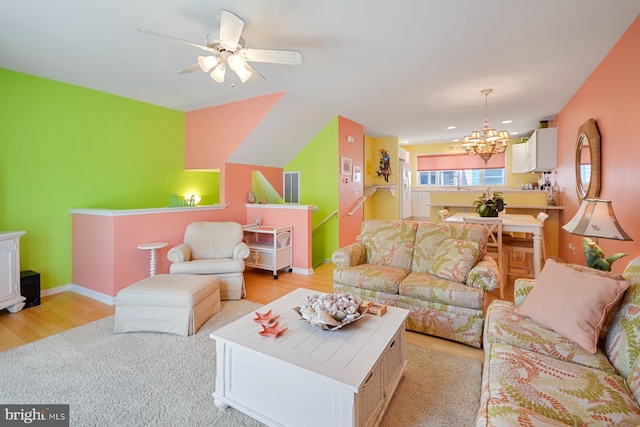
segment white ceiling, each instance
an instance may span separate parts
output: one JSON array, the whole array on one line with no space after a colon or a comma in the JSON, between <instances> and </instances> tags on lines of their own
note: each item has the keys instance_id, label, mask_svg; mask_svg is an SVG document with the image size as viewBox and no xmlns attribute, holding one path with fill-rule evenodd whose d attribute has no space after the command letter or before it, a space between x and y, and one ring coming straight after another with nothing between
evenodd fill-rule
<instances>
[{"instance_id":1,"label":"white ceiling","mask_svg":"<svg viewBox=\"0 0 640 427\"><path fill-rule=\"evenodd\" d=\"M341 115L363 125L368 136L396 136L411 143L451 141L481 127L484 115L484 99L479 90L491 87L495 90L489 97L489 119L495 127L523 134L535 128L539 120L554 118L640 13L640 0L455 0L315 0L0 0L0 67L110 93L182 111L188 111L285 90L324 114ZM195 63L202 51L197 48L135 31L140 27L206 45L206 33L218 30L220 9L231 10L246 21L243 34L247 47L300 50L304 59L300 66L252 63L267 80L258 84L217 84L201 71L183 75L175 73ZM295 126L296 118L293 110L287 126ZM514 120L510 125L499 124L504 119ZM456 130L446 130L447 125L456 125Z\"/></svg>"}]
</instances>

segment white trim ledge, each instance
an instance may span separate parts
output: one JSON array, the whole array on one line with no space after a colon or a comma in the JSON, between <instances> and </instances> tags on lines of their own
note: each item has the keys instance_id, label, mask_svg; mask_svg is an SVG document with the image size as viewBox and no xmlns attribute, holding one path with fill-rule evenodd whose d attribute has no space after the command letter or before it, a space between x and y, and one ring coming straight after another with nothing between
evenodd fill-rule
<instances>
[{"instance_id":1,"label":"white trim ledge","mask_svg":"<svg viewBox=\"0 0 640 427\"><path fill-rule=\"evenodd\" d=\"M91 208L81 209L70 209L71 214L79 214L103 216L120 216L141 215L165 213L185 212L202 211L223 210L227 208L227 205L207 205L205 206L173 207L161 208L131 209L95 209Z\"/></svg>"},{"instance_id":2,"label":"white trim ledge","mask_svg":"<svg viewBox=\"0 0 640 427\"><path fill-rule=\"evenodd\" d=\"M312 205L288 204L261 204L244 204L248 208L252 208L256 209L265 208L285 209L289 209L312 210L317 208L316 206Z\"/></svg>"}]
</instances>

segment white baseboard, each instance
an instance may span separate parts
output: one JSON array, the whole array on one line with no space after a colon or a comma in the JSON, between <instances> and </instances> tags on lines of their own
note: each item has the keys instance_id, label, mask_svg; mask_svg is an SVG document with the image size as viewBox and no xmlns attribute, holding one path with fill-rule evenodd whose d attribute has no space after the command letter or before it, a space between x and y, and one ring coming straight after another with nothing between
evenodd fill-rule
<instances>
[{"instance_id":1,"label":"white baseboard","mask_svg":"<svg viewBox=\"0 0 640 427\"><path fill-rule=\"evenodd\" d=\"M41 297L44 297L64 292L72 290L71 289L71 285L64 285L58 287L47 289L41 291Z\"/></svg>"},{"instance_id":2,"label":"white baseboard","mask_svg":"<svg viewBox=\"0 0 640 427\"><path fill-rule=\"evenodd\" d=\"M116 297L105 294L74 284L65 285L41 291L42 297L51 295L67 291L71 291L106 304L111 305L115 305L116 301ZM291 271L298 274L307 275L315 274L313 268L306 269L302 268L297 268L294 267ZM331 261L327 260L324 263Z\"/></svg>"},{"instance_id":3,"label":"white baseboard","mask_svg":"<svg viewBox=\"0 0 640 427\"><path fill-rule=\"evenodd\" d=\"M323 261L315 265L314 268L316 268L328 263L332 263L331 259L324 259Z\"/></svg>"},{"instance_id":4,"label":"white baseboard","mask_svg":"<svg viewBox=\"0 0 640 427\"><path fill-rule=\"evenodd\" d=\"M109 305L115 305L116 298L96 291L91 290L75 284L70 284L66 285L60 286L54 288L46 289L41 291L41 297L44 297L64 292L71 291L106 304Z\"/></svg>"},{"instance_id":5,"label":"white baseboard","mask_svg":"<svg viewBox=\"0 0 640 427\"><path fill-rule=\"evenodd\" d=\"M71 284L69 290L79 294L98 301L110 305L115 305L116 301L116 297L108 295L89 289L83 287L75 284Z\"/></svg>"},{"instance_id":6,"label":"white baseboard","mask_svg":"<svg viewBox=\"0 0 640 427\"><path fill-rule=\"evenodd\" d=\"M292 270L293 274L294 273L305 275L310 275L314 273L313 269L312 268L308 269L298 268L294 267Z\"/></svg>"}]
</instances>

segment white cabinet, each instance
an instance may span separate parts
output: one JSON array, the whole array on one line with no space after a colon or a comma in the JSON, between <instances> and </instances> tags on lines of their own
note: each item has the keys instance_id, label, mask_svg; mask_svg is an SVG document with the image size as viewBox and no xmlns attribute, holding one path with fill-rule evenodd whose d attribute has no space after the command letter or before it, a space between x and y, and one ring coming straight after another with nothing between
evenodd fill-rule
<instances>
[{"instance_id":1,"label":"white cabinet","mask_svg":"<svg viewBox=\"0 0 640 427\"><path fill-rule=\"evenodd\" d=\"M20 311L24 306L25 297L21 296L20 287L20 237L26 233L23 230L16 232L0 232L0 309L6 309L12 313Z\"/></svg>"},{"instance_id":2,"label":"white cabinet","mask_svg":"<svg viewBox=\"0 0 640 427\"><path fill-rule=\"evenodd\" d=\"M557 143L557 128L543 128L535 131L527 142L529 146L530 168L532 172L547 172L557 167L558 150Z\"/></svg>"},{"instance_id":3,"label":"white cabinet","mask_svg":"<svg viewBox=\"0 0 640 427\"><path fill-rule=\"evenodd\" d=\"M243 227L245 240L250 250L250 255L245 261L245 265L256 268L270 270L273 272L274 280L278 278L278 270L288 267L288 271L292 272L292 227L290 226L247 225Z\"/></svg>"},{"instance_id":4,"label":"white cabinet","mask_svg":"<svg viewBox=\"0 0 640 427\"><path fill-rule=\"evenodd\" d=\"M528 160L527 153L527 147L526 143L521 143L519 144L515 144L511 146L512 155L511 160L511 165L512 173L525 173L529 172Z\"/></svg>"},{"instance_id":5,"label":"white cabinet","mask_svg":"<svg viewBox=\"0 0 640 427\"><path fill-rule=\"evenodd\" d=\"M511 146L512 150L512 173L543 172L547 172L557 167L557 154L558 150L557 145L557 128L542 128L535 131L527 142L522 144L515 144Z\"/></svg>"},{"instance_id":6,"label":"white cabinet","mask_svg":"<svg viewBox=\"0 0 640 427\"><path fill-rule=\"evenodd\" d=\"M426 191L412 191L412 211L411 216L412 218L429 220L430 216L430 192Z\"/></svg>"}]
</instances>

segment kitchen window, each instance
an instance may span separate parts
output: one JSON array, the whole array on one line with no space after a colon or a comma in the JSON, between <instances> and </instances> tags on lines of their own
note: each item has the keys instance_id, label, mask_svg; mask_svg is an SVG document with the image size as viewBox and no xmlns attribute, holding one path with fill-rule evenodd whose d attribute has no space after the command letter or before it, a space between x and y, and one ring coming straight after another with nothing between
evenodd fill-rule
<instances>
[{"instance_id":1,"label":"kitchen window","mask_svg":"<svg viewBox=\"0 0 640 427\"><path fill-rule=\"evenodd\" d=\"M483 186L497 186L506 185L506 178L504 153L492 156L486 163L478 156L454 154L417 155L417 186L449 186L456 187Z\"/></svg>"},{"instance_id":2,"label":"kitchen window","mask_svg":"<svg viewBox=\"0 0 640 427\"><path fill-rule=\"evenodd\" d=\"M454 187L483 186L498 186L506 184L506 176L504 168L497 168L493 169L473 169L455 170L417 171L417 180L418 186L450 186Z\"/></svg>"}]
</instances>

